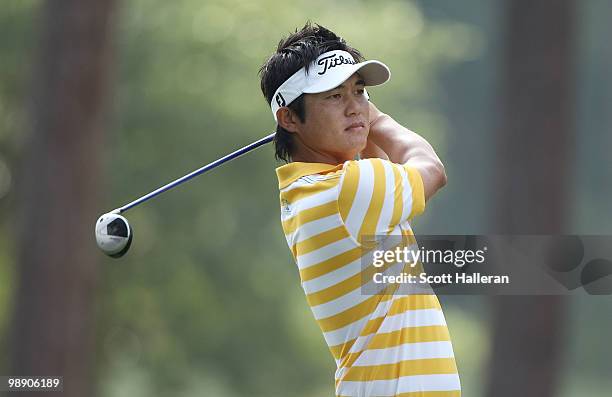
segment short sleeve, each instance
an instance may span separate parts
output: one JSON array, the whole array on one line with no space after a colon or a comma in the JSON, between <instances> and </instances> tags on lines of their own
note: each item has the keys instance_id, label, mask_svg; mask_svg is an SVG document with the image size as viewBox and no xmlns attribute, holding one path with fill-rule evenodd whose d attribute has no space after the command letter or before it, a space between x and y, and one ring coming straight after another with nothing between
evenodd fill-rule
<instances>
[{"instance_id":1,"label":"short sleeve","mask_svg":"<svg viewBox=\"0 0 612 397\"><path fill-rule=\"evenodd\" d=\"M385 160L375 158L356 161L347 161L344 165L338 200L339 212L350 234L358 239L362 236L371 236L376 234L391 233L400 224L424 212L425 206L424 191L422 177L415 168L393 163Z\"/></svg>"},{"instance_id":2,"label":"short sleeve","mask_svg":"<svg viewBox=\"0 0 612 397\"><path fill-rule=\"evenodd\" d=\"M411 188L411 194L412 203L410 212L407 219L411 219L413 217L421 214L424 212L425 206L424 186L423 182L422 177L417 169L412 167L406 166L400 166L406 170L408 176L409 184ZM398 166L397 163L393 165Z\"/></svg>"}]
</instances>

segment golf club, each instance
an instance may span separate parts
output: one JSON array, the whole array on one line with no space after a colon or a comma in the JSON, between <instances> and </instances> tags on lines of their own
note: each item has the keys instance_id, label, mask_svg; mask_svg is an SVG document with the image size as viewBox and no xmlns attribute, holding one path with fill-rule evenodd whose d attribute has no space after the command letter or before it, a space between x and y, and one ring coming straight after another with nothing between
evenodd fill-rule
<instances>
[{"instance_id":1,"label":"golf club","mask_svg":"<svg viewBox=\"0 0 612 397\"><path fill-rule=\"evenodd\" d=\"M271 134L225 156L167 184L137 199L100 216L96 222L95 231L96 241L99 248L106 254L111 257L116 258L122 257L129 249L131 245L133 237L133 230L129 224L128 220L120 214L151 199L156 196L196 177L242 155L270 142L274 139L275 133Z\"/></svg>"}]
</instances>

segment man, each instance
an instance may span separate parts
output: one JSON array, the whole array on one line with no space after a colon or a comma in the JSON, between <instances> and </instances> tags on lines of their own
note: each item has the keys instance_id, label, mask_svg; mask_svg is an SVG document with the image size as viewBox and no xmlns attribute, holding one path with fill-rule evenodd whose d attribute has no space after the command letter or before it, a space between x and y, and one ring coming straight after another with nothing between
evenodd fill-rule
<instances>
[{"instance_id":1,"label":"man","mask_svg":"<svg viewBox=\"0 0 612 397\"><path fill-rule=\"evenodd\" d=\"M365 262L372 249L370 236L401 236L415 243L409 220L424 211L425 202L447 183L444 167L431 146L423 138L401 126L370 103L364 86L380 85L390 77L389 68L377 61L362 62L361 54L332 32L318 25L307 25L280 42L277 50L260 70L262 91L271 107L278 128L275 138L276 157L289 163L278 168L282 226L290 249L297 264L307 300L337 365L335 383L337 396L405 396L417 397L460 396L460 384L449 335L437 297L433 294L401 294L390 285L370 295L362 288L371 281L372 265Z\"/></svg>"}]
</instances>

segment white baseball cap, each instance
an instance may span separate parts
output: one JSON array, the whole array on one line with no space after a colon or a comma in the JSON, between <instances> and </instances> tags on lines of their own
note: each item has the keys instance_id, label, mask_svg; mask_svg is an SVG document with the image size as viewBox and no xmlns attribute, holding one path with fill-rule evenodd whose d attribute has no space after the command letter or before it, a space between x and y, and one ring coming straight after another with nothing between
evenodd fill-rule
<instances>
[{"instance_id":1,"label":"white baseball cap","mask_svg":"<svg viewBox=\"0 0 612 397\"><path fill-rule=\"evenodd\" d=\"M330 90L340 85L355 73L358 72L365 82L365 86L374 86L383 84L390 79L390 69L380 61L372 60L356 63L351 54L341 50L333 50L322 54L310 65L308 74L304 66L290 77L276 90L271 102L271 108L275 121L277 121L276 112L282 107L287 106L304 93L318 93Z\"/></svg>"}]
</instances>

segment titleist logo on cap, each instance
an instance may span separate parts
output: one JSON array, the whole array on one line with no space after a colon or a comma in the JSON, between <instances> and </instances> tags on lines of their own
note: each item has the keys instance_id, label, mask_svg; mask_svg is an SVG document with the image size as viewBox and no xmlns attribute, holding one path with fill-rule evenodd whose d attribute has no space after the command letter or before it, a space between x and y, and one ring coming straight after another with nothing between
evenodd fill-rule
<instances>
[{"instance_id":1,"label":"titleist logo on cap","mask_svg":"<svg viewBox=\"0 0 612 397\"><path fill-rule=\"evenodd\" d=\"M326 74L326 71L339 65L348 64L357 64L352 58L345 58L344 56L336 54L331 55L319 58L317 65L323 66L323 70L317 73L320 75Z\"/></svg>"}]
</instances>

